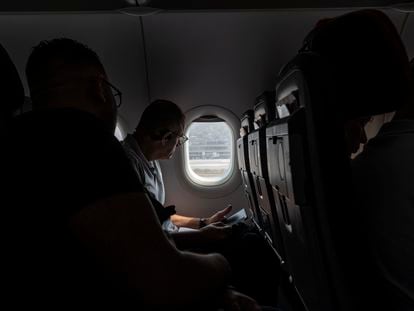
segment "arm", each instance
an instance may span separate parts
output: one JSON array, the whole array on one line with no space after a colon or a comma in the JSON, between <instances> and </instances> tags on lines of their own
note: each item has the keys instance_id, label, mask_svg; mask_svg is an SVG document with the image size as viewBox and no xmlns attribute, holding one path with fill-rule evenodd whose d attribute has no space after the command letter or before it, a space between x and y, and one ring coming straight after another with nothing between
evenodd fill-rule
<instances>
[{"instance_id":1,"label":"arm","mask_svg":"<svg viewBox=\"0 0 414 311\"><path fill-rule=\"evenodd\" d=\"M176 226L181 227L185 227L195 229L199 229L199 226L200 218L183 216L181 215L175 214L171 216L171 220Z\"/></svg>"},{"instance_id":2,"label":"arm","mask_svg":"<svg viewBox=\"0 0 414 311\"><path fill-rule=\"evenodd\" d=\"M174 232L170 233L178 249L191 249L193 250L210 246L214 243L225 240L227 238L232 234L232 227L221 223L214 223L209 225L198 230L192 231L184 231Z\"/></svg>"},{"instance_id":3,"label":"arm","mask_svg":"<svg viewBox=\"0 0 414 311\"><path fill-rule=\"evenodd\" d=\"M176 226L181 227L186 227L194 229L199 229L200 227L200 218L183 216L181 215L176 214L171 216L171 220ZM214 223L222 221L228 213L232 210L232 206L230 205L225 208L217 212L208 218L205 219L205 223L208 225Z\"/></svg>"},{"instance_id":4,"label":"arm","mask_svg":"<svg viewBox=\"0 0 414 311\"><path fill-rule=\"evenodd\" d=\"M150 305L187 305L195 302L222 296L229 277L229 267L227 261L219 254L199 255L187 252L180 252L170 243L163 232L150 203L146 195L139 193L131 193L114 196L100 201L84 209L75 216L72 222L72 228L79 238L88 249L94 252L107 272L111 271L110 277L116 281L128 277L126 287L135 291L144 298L145 302ZM197 276L203 275L202 279Z\"/></svg>"}]
</instances>

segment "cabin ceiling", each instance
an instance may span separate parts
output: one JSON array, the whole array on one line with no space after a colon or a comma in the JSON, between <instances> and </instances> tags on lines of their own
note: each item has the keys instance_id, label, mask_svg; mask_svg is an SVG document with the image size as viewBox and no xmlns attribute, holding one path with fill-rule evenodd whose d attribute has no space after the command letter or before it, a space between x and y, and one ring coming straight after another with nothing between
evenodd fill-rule
<instances>
[{"instance_id":1,"label":"cabin ceiling","mask_svg":"<svg viewBox=\"0 0 414 311\"><path fill-rule=\"evenodd\" d=\"M56 12L79 11L108 11L117 10L130 7L148 7L166 10L188 10L192 11L203 10L271 10L288 9L311 8L315 9L322 8L384 7L394 6L398 7L402 7L412 11L414 7L414 0L281 0L277 1L273 0L198 0L194 1L186 0L87 0L10 0L8 1L4 0L0 2L0 12Z\"/></svg>"},{"instance_id":2,"label":"cabin ceiling","mask_svg":"<svg viewBox=\"0 0 414 311\"><path fill-rule=\"evenodd\" d=\"M309 8L335 8L358 7L381 7L390 6L403 3L414 3L413 0L278 0L252 0L248 1L242 0L200 0L196 1L184 0L142 0L142 4L151 7L172 10L221 10L260 9L276 9Z\"/></svg>"}]
</instances>

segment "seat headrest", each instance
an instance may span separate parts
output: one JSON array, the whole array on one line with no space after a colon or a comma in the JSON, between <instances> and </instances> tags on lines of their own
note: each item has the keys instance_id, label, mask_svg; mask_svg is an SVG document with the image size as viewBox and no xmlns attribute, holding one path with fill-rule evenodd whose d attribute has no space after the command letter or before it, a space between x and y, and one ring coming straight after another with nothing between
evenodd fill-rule
<instances>
[{"instance_id":1,"label":"seat headrest","mask_svg":"<svg viewBox=\"0 0 414 311\"><path fill-rule=\"evenodd\" d=\"M240 119L241 120L240 137L242 137L253 131L254 127L253 123L254 121L254 112L251 108L243 113Z\"/></svg>"},{"instance_id":2,"label":"seat headrest","mask_svg":"<svg viewBox=\"0 0 414 311\"><path fill-rule=\"evenodd\" d=\"M272 121L276 118L275 109L276 111L275 104L276 101L275 96L275 91L266 91L256 98L256 103L254 106L254 123L256 128L260 128L264 126Z\"/></svg>"},{"instance_id":3,"label":"seat headrest","mask_svg":"<svg viewBox=\"0 0 414 311\"><path fill-rule=\"evenodd\" d=\"M382 12L375 10L360 10L330 19L321 20L305 39L304 46L301 51L309 51L317 53L330 64L338 93L339 109L343 109L344 118L349 119L357 117L369 116L396 110L409 101L412 95L409 79L409 65L407 53L399 35L391 20Z\"/></svg>"},{"instance_id":4,"label":"seat headrest","mask_svg":"<svg viewBox=\"0 0 414 311\"><path fill-rule=\"evenodd\" d=\"M13 112L20 108L24 102L24 89L19 75L15 66L4 47L0 44L0 92L1 96L0 101L0 112L2 115L11 116Z\"/></svg>"}]
</instances>

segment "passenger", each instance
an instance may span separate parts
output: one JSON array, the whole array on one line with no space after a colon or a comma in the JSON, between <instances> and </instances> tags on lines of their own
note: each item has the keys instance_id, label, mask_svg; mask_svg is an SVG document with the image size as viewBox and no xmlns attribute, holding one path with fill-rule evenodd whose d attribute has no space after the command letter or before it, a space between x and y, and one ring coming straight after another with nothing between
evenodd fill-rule
<instances>
[{"instance_id":1,"label":"passenger","mask_svg":"<svg viewBox=\"0 0 414 311\"><path fill-rule=\"evenodd\" d=\"M124 148L141 182L147 190L150 195L163 205L165 202L165 191L162 173L158 160L163 160L170 159L173 155L177 147L182 145L188 138L183 134L185 117L180 108L175 104L169 101L163 100L157 100L146 107L136 128L134 133L128 135L123 142ZM227 207L207 218L202 218L190 217L176 214L172 214L170 219L163 221L163 228L173 234L174 239L177 245L182 245L190 247L195 243L199 245L206 240L223 239L227 237L231 228L218 224L204 228L206 226L223 220L227 214L231 211L231 207ZM198 230L196 231L178 233L179 227L185 227ZM192 239L190 245L184 241L188 239Z\"/></svg>"},{"instance_id":2,"label":"passenger","mask_svg":"<svg viewBox=\"0 0 414 311\"><path fill-rule=\"evenodd\" d=\"M208 218L197 218L178 215L172 215L170 220L164 221L163 226L170 234L178 248L184 250L191 250L204 253L213 252L222 253L229 260L233 273L233 281L235 285L262 303L275 306L277 299L277 291L279 280L279 271L274 254L260 236L254 230L250 230L248 226L242 230L218 223L231 211L231 206L219 211ZM161 169L157 160L170 159L173 155L177 147L182 145L188 139L184 134L185 116L179 107L174 103L164 100L156 100L146 107L133 134L127 136L123 142L124 149L130 159L141 182L150 194L163 204L165 199L165 192ZM182 226L192 228L197 230L179 232L177 228ZM266 280L261 276L266 274Z\"/></svg>"},{"instance_id":3,"label":"passenger","mask_svg":"<svg viewBox=\"0 0 414 311\"><path fill-rule=\"evenodd\" d=\"M383 125L378 133L365 147L363 152L352 163L353 180L359 205L364 208L361 212L361 220L365 220L365 231L369 253L373 266L374 279L379 296L379 304L389 309L398 310L414 310L414 201L413 197L414 189L414 167L413 163L414 155L414 96L411 102L407 101L403 107L397 110L392 121Z\"/></svg>"},{"instance_id":4,"label":"passenger","mask_svg":"<svg viewBox=\"0 0 414 311\"><path fill-rule=\"evenodd\" d=\"M396 114L391 122L384 124L375 138L371 139L366 145L363 152L352 162L352 169L356 209L349 208L347 220L349 236L348 251L352 273L355 277L353 286L363 300L359 307L363 310L414 310L414 168L414 87L412 78L410 78L408 58L403 44L395 27L389 18L381 12L372 10L364 10L355 12L324 22L313 40L313 50L329 60L340 83L338 87L340 103L344 109L344 118L350 120L360 120L376 114L396 110ZM348 131L348 138L354 136ZM361 135L357 139L366 139Z\"/></svg>"},{"instance_id":5,"label":"passenger","mask_svg":"<svg viewBox=\"0 0 414 311\"><path fill-rule=\"evenodd\" d=\"M32 52L27 63L26 71L33 104L33 111L22 115L13 125L13 130L8 138L7 161L2 163L3 180L2 199L10 203L2 218L8 220L2 228L10 242L4 254L8 264L3 281L7 285L4 293L14 308L24 307L48 309L100 308L117 310L166 308L202 310L215 308L257 310L258 306L252 299L228 287L230 268L225 258L218 254L201 255L177 250L161 229L152 206L114 133L118 103L112 93L117 90L109 81L103 66L95 52L75 41L67 38L41 42Z\"/></svg>"}]
</instances>

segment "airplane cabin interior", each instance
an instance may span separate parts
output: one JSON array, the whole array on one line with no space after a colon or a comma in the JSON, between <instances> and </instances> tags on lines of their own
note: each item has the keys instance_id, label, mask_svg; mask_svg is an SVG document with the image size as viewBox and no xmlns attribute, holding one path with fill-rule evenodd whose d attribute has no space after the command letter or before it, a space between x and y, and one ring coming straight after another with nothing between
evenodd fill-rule
<instances>
[{"instance_id":1,"label":"airplane cabin interior","mask_svg":"<svg viewBox=\"0 0 414 311\"><path fill-rule=\"evenodd\" d=\"M186 115L184 134L190 139L177 149L172 159L160 161L166 193L165 206L174 205L177 212L194 217L207 217L231 204L234 221L247 218L274 253L274 265L281 268L280 285L274 292L281 310L302 311L360 310L359 296L365 295L355 283L359 282L346 268L358 261L358 252L351 249L353 221L358 221L358 212L352 208L350 163L345 150L344 119L374 115L366 124L365 131L368 140L376 135L382 125L390 121L395 110L391 102L371 111L341 100L342 91L353 93L351 82L349 88L336 86L329 64L304 41L318 21L366 8L376 9L386 14L397 29L410 60L414 57L414 3L409 1L324 1L267 1L108 0L104 1L22 1L3 1L0 5L0 43L8 52L22 80L26 98L18 114L31 111L30 94L25 74L26 62L32 50L40 41L58 38L71 38L87 45L100 56L112 84L122 92L122 104L119 108L115 135L120 141L134 131L146 106L154 100L165 99L176 103ZM265 287L267 275L260 276ZM254 272L256 266L245 266ZM414 283L412 274L409 283Z\"/></svg>"}]
</instances>

